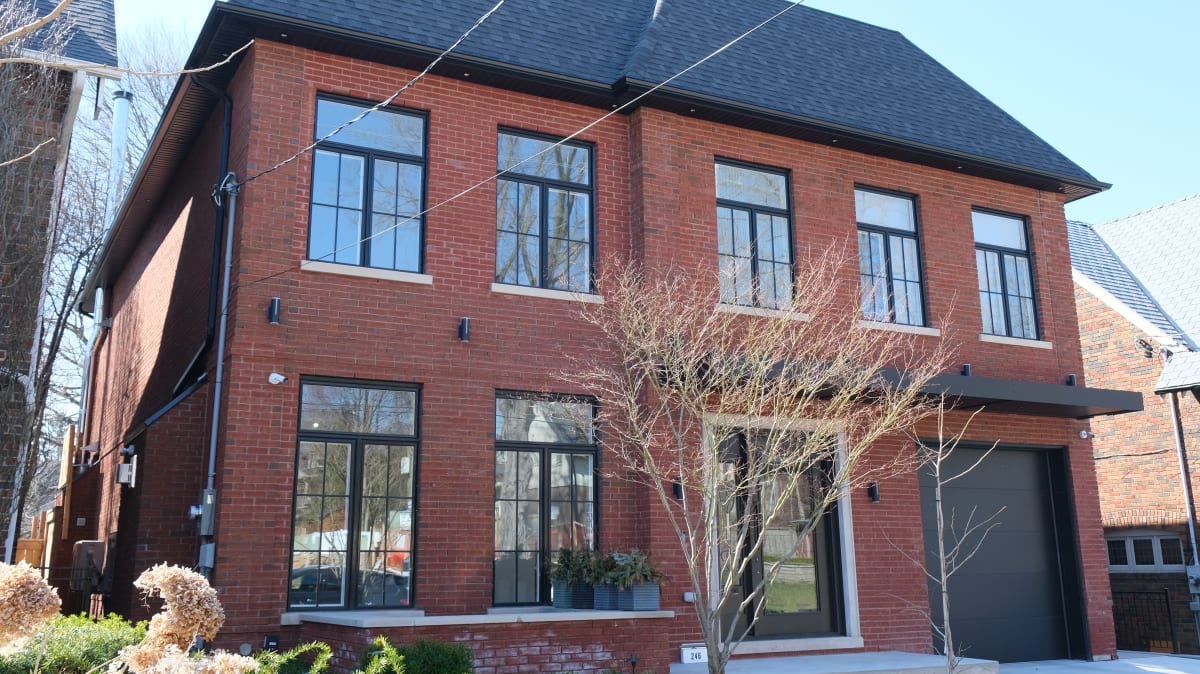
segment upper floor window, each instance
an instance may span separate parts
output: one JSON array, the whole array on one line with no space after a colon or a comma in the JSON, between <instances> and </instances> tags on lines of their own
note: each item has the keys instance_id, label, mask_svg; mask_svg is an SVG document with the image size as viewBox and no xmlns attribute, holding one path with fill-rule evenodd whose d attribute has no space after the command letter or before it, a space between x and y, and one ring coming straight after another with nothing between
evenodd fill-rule
<instances>
[{"instance_id":1,"label":"upper floor window","mask_svg":"<svg viewBox=\"0 0 1200 674\"><path fill-rule=\"evenodd\" d=\"M504 393L496 398L496 442L494 548L494 604L547 604L551 598L547 574L553 556L561 547L591 551L596 545L596 500L595 479L596 453L593 430L594 404L585 400L567 398L549 399L539 396Z\"/></svg>"},{"instance_id":2,"label":"upper floor window","mask_svg":"<svg viewBox=\"0 0 1200 674\"><path fill-rule=\"evenodd\" d=\"M425 162L425 115L390 107L374 111L320 143L314 153L308 259L411 272L421 272ZM320 97L317 102L315 138L320 139L363 112L368 105Z\"/></svg>"},{"instance_id":3,"label":"upper floor window","mask_svg":"<svg viewBox=\"0 0 1200 674\"><path fill-rule=\"evenodd\" d=\"M983 332L987 334L1030 339L1038 339L1038 333L1030 255L1025 220L1019 217L977 210L972 211Z\"/></svg>"},{"instance_id":4,"label":"upper floor window","mask_svg":"<svg viewBox=\"0 0 1200 674\"><path fill-rule=\"evenodd\" d=\"M717 161L716 167L717 225L720 295L722 303L768 308L778 308L790 305L792 300L792 275L791 224L787 177L784 171Z\"/></svg>"},{"instance_id":5,"label":"upper floor window","mask_svg":"<svg viewBox=\"0 0 1200 674\"><path fill-rule=\"evenodd\" d=\"M302 382L294 495L291 572L287 605L293 608L405 608L412 604L415 466L418 440L417 420L418 390L411 386L385 386L363 383Z\"/></svg>"},{"instance_id":6,"label":"upper floor window","mask_svg":"<svg viewBox=\"0 0 1200 674\"><path fill-rule=\"evenodd\" d=\"M593 187L591 147L583 143L561 142L510 131L500 131L498 138L497 164L499 171L508 171L497 182L497 215L496 282L501 283L583 293L592 291L593 225Z\"/></svg>"},{"instance_id":7,"label":"upper floor window","mask_svg":"<svg viewBox=\"0 0 1200 674\"><path fill-rule=\"evenodd\" d=\"M1170 571L1182 571L1184 567L1184 555L1181 539L1177 535L1154 531L1139 531L1120 537L1107 538L1106 542L1109 568L1111 572L1139 572L1146 573Z\"/></svg>"},{"instance_id":8,"label":"upper floor window","mask_svg":"<svg viewBox=\"0 0 1200 674\"><path fill-rule=\"evenodd\" d=\"M923 308L920 263L918 249L916 214L913 197L856 187L855 201L860 257L860 276L863 317L868 320L919 326L925 325Z\"/></svg>"}]
</instances>

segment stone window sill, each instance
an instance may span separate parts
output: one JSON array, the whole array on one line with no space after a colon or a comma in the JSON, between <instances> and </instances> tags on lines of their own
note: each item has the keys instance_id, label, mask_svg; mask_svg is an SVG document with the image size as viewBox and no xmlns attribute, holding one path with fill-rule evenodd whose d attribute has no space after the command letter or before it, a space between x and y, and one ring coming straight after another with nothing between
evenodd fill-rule
<instances>
[{"instance_id":1,"label":"stone window sill","mask_svg":"<svg viewBox=\"0 0 1200 674\"><path fill-rule=\"evenodd\" d=\"M311 260L301 261L301 270L308 271L393 281L425 285L433 285L433 277L429 275L416 273L352 265Z\"/></svg>"},{"instance_id":2,"label":"stone window sill","mask_svg":"<svg viewBox=\"0 0 1200 674\"><path fill-rule=\"evenodd\" d=\"M303 622L326 624L365 629L403 627L556 622L674 618L674 611L609 611L519 607L510 609L492 609L486 614L427 616L420 610L317 611L307 612L289 612L281 615L280 625L297 625Z\"/></svg>"},{"instance_id":3,"label":"stone window sill","mask_svg":"<svg viewBox=\"0 0 1200 674\"><path fill-rule=\"evenodd\" d=\"M984 333L979 335L979 341L984 342L1031 348L1048 349L1053 349L1053 342L1032 339L1018 338L988 334Z\"/></svg>"},{"instance_id":4,"label":"stone window sill","mask_svg":"<svg viewBox=\"0 0 1200 674\"><path fill-rule=\"evenodd\" d=\"M557 300L599 304L604 304L604 298L599 295L515 285L498 283L493 283L490 288L493 293L506 294Z\"/></svg>"},{"instance_id":5,"label":"stone window sill","mask_svg":"<svg viewBox=\"0 0 1200 674\"><path fill-rule=\"evenodd\" d=\"M862 636L830 636L828 637L800 638L757 640L748 640L738 644L734 651L734 655L743 655L850 649L861 649L865 645Z\"/></svg>"}]
</instances>

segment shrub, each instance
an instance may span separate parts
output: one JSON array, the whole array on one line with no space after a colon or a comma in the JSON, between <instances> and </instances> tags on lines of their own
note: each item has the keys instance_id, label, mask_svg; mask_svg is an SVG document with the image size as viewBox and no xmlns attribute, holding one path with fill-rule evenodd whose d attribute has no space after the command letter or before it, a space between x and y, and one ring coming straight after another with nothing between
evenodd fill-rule
<instances>
[{"instance_id":1,"label":"shrub","mask_svg":"<svg viewBox=\"0 0 1200 674\"><path fill-rule=\"evenodd\" d=\"M330 646L321 642L312 642L297 646L283 653L278 653L271 651L264 651L255 656L259 663L258 674L323 674L327 669L333 654Z\"/></svg>"},{"instance_id":2,"label":"shrub","mask_svg":"<svg viewBox=\"0 0 1200 674\"><path fill-rule=\"evenodd\" d=\"M72 616L58 616L16 652L0 658L0 674L27 674L37 667L45 674L83 674L113 659L121 648L140 642L145 637L146 623L133 624L114 614L95 621L83 614Z\"/></svg>"},{"instance_id":3,"label":"shrub","mask_svg":"<svg viewBox=\"0 0 1200 674\"><path fill-rule=\"evenodd\" d=\"M404 658L402 672L388 666L380 670L380 674L470 674L473 670L473 657L469 648L460 644L450 644L427 640L420 640L411 644L395 648L397 653ZM382 650L377 642L366 649L360 661L360 669L366 669L370 663Z\"/></svg>"}]
</instances>

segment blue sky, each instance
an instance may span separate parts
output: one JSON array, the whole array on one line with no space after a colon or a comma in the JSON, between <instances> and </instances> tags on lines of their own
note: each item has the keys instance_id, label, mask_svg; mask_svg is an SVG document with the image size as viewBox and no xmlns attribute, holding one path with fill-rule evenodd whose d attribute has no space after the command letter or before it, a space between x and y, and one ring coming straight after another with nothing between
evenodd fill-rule
<instances>
[{"instance_id":1,"label":"blue sky","mask_svg":"<svg viewBox=\"0 0 1200 674\"><path fill-rule=\"evenodd\" d=\"M1104 222L1200 192L1200 36L1200 1L1188 0L807 0L806 5L897 30L1099 179L1114 185L1109 191L1068 204L1067 217L1095 223ZM123 32L143 21L158 20L183 26L189 37L196 34L211 3L204 0L116 0L119 29Z\"/></svg>"}]
</instances>

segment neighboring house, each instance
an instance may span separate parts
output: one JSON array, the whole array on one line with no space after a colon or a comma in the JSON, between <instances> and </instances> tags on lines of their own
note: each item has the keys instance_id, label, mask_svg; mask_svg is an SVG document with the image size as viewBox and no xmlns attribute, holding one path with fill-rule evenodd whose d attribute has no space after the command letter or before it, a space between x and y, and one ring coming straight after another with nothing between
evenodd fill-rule
<instances>
[{"instance_id":1,"label":"neighboring house","mask_svg":"<svg viewBox=\"0 0 1200 674\"><path fill-rule=\"evenodd\" d=\"M787 5L772 1L539 0L506 4L427 77L385 109L282 162L407 83L493 4L490 0L342 3L238 0L215 4L188 65L212 64L253 37L255 44L229 67L181 80L89 283L104 300L83 304L107 325L94 352L85 442L98 458L78 480L72 511L99 523L87 537L105 541L104 608L139 617L145 610L129 583L158 561L200 566L210 573L227 613L217 646L332 640L343 668L375 634L467 642L481 672L623 670L636 653L641 671L663 671L698 634L674 535L645 488L609 476L616 458L596 449L589 429L565 429L591 405L556 376L594 336L577 317L607 259L628 254L649 266L680 265L717 276L721 265L751 259L752 284L724 287L728 310L768 316L802 257L836 242L863 242L862 273L890 288L864 305L864 328L908 332L917 341L949 337L970 374L947 373L940 382L964 408L987 407L968 430L968 441L1001 447L973 476L1011 512L959 583L958 637L972 656L1014 660L1060 657L1108 659L1115 654L1097 490L1081 418L1141 409L1140 395L1068 385L1082 369L1062 204L1107 188L894 32L799 6L729 50L617 115L592 123ZM929 653L933 645L923 569L922 490L915 471L884 478L878 504L859 492L844 496L815 555L819 603L780 611L737 652L747 654L897 650ZM647 550L668 571L660 612L552 611L545 575L552 550L565 543ZM464 193L467 188L582 129L550 155ZM894 437L876 447L879 460L914 455L913 442ZM770 253L743 234L769 224L777 244ZM975 487L947 493L960 508L975 504ZM243 184L211 198L229 171ZM232 270L226 301L220 270ZM469 342L455 331L470 317ZM558 395L535 406L528 394Z\"/></svg>"},{"instance_id":2,"label":"neighboring house","mask_svg":"<svg viewBox=\"0 0 1200 674\"><path fill-rule=\"evenodd\" d=\"M12 160L51 138L55 140L25 160L0 168L0 505L0 549L7 545L10 519L9 507L18 473L18 447L26 442L27 417L38 350L39 300L44 291L43 271L61 196L72 131L84 92L91 79L112 78L117 60L113 0L76 0L57 21L57 26L66 25L62 43L49 43L42 31L9 46L17 49L16 56L30 56L57 64L51 92L39 92L37 101L29 101L24 113L16 110L5 118L0 162ZM20 88L16 71L36 66L8 65L3 72L6 97ZM42 0L33 4L37 17L46 16L57 3ZM0 12L8 18L30 3L15 3ZM22 128L14 129L19 120L29 120ZM21 103L5 97L6 106Z\"/></svg>"},{"instance_id":3,"label":"neighboring house","mask_svg":"<svg viewBox=\"0 0 1200 674\"><path fill-rule=\"evenodd\" d=\"M1093 446L1109 560L1119 647L1143 650L1172 647L1164 590L1169 592L1175 637L1186 652L1198 653L1197 626L1188 605L1200 585L1189 585L1184 563L1195 563L1194 506L1187 499L1200 447L1200 272L1195 262L1200 254L1200 199L1198 195L1098 226L1068 223L1086 377L1088 385L1142 391L1146 402L1142 413L1092 421Z\"/></svg>"}]
</instances>

